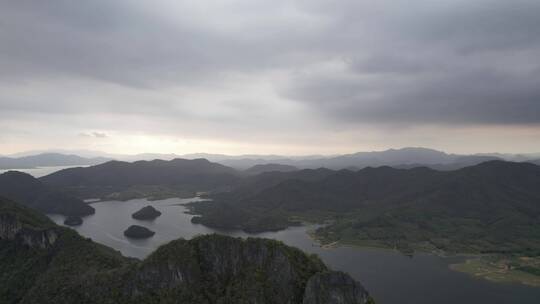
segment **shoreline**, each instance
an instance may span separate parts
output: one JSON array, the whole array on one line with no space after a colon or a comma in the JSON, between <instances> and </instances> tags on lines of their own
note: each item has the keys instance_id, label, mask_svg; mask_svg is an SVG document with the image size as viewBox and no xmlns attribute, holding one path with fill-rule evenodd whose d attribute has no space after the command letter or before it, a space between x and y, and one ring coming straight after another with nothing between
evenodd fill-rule
<instances>
[{"instance_id":1,"label":"shoreline","mask_svg":"<svg viewBox=\"0 0 540 304\"><path fill-rule=\"evenodd\" d=\"M498 284L518 284L540 289L540 276L538 276L515 269L506 269L495 266L495 264L490 263L489 258L493 258L496 261L504 260L503 256L499 257L495 255L467 253L459 253L451 254L441 251L414 250L420 254L432 255L443 259L458 258L464 259L458 262L451 262L447 264L449 270L462 273L478 279L484 280ZM341 247L363 249L372 249L383 250L408 256L396 248L389 247L382 244L379 247L375 244L365 244L365 245L349 243L344 243L340 241L335 241L324 245L316 235L315 230L306 230L308 237L312 240L321 248L325 250L329 250ZM414 257L414 252L410 257Z\"/></svg>"},{"instance_id":2,"label":"shoreline","mask_svg":"<svg viewBox=\"0 0 540 304\"><path fill-rule=\"evenodd\" d=\"M486 254L472 253L449 253L435 248L431 250L430 245L414 247L414 245L406 248L406 251L401 250L396 246L393 247L375 240L371 241L345 242L339 240L325 243L323 238L318 237L316 230L325 225L324 223L308 221L301 219L299 226L305 227L305 232L310 240L317 246L324 250L329 250L341 247L361 249L371 249L382 250L413 258L415 254L421 254L432 255L446 260L447 266L449 270L463 273L479 279L501 284L520 284L536 288L540 288L540 276L512 269L504 270L501 265L506 265L502 262L509 257ZM103 200L93 200L88 204L103 202ZM190 202L178 204L186 207ZM460 261L447 261L452 258L456 258ZM188 211L187 214L196 215ZM258 233L252 233L256 237ZM209 228L217 229L214 226ZM149 201L149 197L144 197Z\"/></svg>"}]
</instances>

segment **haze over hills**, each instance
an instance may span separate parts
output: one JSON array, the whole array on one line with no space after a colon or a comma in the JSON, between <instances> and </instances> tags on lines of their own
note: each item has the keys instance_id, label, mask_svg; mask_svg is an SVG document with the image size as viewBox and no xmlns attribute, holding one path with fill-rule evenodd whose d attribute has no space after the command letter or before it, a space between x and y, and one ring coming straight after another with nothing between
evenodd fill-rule
<instances>
[{"instance_id":1,"label":"haze over hills","mask_svg":"<svg viewBox=\"0 0 540 304\"><path fill-rule=\"evenodd\" d=\"M96 165L110 160L109 158L101 157L86 158L75 155L68 155L57 153L43 153L39 154L17 157L0 157L0 169L24 169L51 166L61 166L84 165Z\"/></svg>"},{"instance_id":2,"label":"haze over hills","mask_svg":"<svg viewBox=\"0 0 540 304\"><path fill-rule=\"evenodd\" d=\"M287 172L300 170L298 168L290 165L275 164L269 163L271 164L262 164L256 165L245 170L243 172L251 175L255 175L266 172L272 172L276 171L281 172Z\"/></svg>"},{"instance_id":3,"label":"haze over hills","mask_svg":"<svg viewBox=\"0 0 540 304\"><path fill-rule=\"evenodd\" d=\"M49 153L34 155L28 155L18 158L0 158L0 168L20 169L41 166L86 165L100 164L109 160L127 161L132 162L142 160L172 160L177 158L190 159L197 159L202 158L240 170L247 170L258 165L282 165L295 167L301 169L309 168L313 169L323 167L331 169L345 169L350 168L359 169L367 167L390 166L401 168L410 168L418 166L426 166L439 170L453 170L491 160L527 161L540 159L540 155L532 153L528 154L511 154L489 153L465 155L447 153L433 149L408 147L399 149L391 149L382 151L362 152L332 156L313 155L305 156L251 155L239 155L235 156L219 154L198 153L192 154L165 154L151 153L128 155L111 154L95 151L71 151L74 153L78 152L84 157L55 153ZM70 151L59 150L65 153L70 153Z\"/></svg>"},{"instance_id":4,"label":"haze over hills","mask_svg":"<svg viewBox=\"0 0 540 304\"><path fill-rule=\"evenodd\" d=\"M413 164L421 164L425 166L431 166L446 165L458 163L463 156L451 154L435 150L423 148L404 148L400 149L392 149L383 151L369 152L363 152L320 159L304 160L296 162L298 167L307 168L311 168L324 167L332 169L341 169L349 167L355 167L360 169L365 167L390 166L395 166ZM469 159L469 163L475 163L476 156L467 156ZM485 157L478 157L477 163L485 161Z\"/></svg>"},{"instance_id":5,"label":"haze over hills","mask_svg":"<svg viewBox=\"0 0 540 304\"><path fill-rule=\"evenodd\" d=\"M450 154L440 151L432 149L412 147L397 149L391 149L382 151L360 152L349 154L330 156L310 155L312 156L297 156L293 157L272 155L247 155L233 156L209 154L182 155L183 158L189 158L193 156L200 156L206 158L211 161L217 162L240 170L245 170L257 165L276 164L293 166L301 169L308 168L313 169L323 167L331 169L342 169L355 167L359 169L370 166L401 166L406 165L429 166L434 168L447 170L459 168L480 163L489 160L510 158L514 159L518 158L527 159L527 156L509 155L501 155L497 156L485 155L466 155Z\"/></svg>"},{"instance_id":6,"label":"haze over hills","mask_svg":"<svg viewBox=\"0 0 540 304\"><path fill-rule=\"evenodd\" d=\"M352 168L359 169L367 167L389 166L396 167L406 167L425 166L439 170L453 170L473 165L492 160L525 161L538 159L538 153L522 154L483 153L479 154L464 155L447 153L432 149L417 147L407 147L398 149L391 149L380 151L360 152L349 154L330 156L313 155L307 156L297 156L293 157L272 155L268 156L262 155L249 155L233 156L210 154L195 154L211 161L216 162L241 170L246 170L254 166L259 165L278 164L292 166L302 169L309 168L313 169L322 167L336 170ZM180 157L190 159L193 155L181 155Z\"/></svg>"},{"instance_id":7,"label":"haze over hills","mask_svg":"<svg viewBox=\"0 0 540 304\"><path fill-rule=\"evenodd\" d=\"M347 274L329 270L317 257L311 256L277 241L251 238L246 240L216 235L200 236L188 241L180 238L159 248L143 261L124 257L112 249L81 237L73 230L58 226L41 214L0 197L0 298L3 303L214 303L322 304L365 304L373 302L364 288Z\"/></svg>"}]
</instances>

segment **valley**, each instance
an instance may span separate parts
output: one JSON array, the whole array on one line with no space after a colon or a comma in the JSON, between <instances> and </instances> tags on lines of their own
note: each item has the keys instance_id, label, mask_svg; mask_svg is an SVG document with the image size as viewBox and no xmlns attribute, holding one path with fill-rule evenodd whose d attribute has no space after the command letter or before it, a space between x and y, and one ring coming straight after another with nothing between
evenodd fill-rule
<instances>
[{"instance_id":1,"label":"valley","mask_svg":"<svg viewBox=\"0 0 540 304\"><path fill-rule=\"evenodd\" d=\"M29 206L45 213L59 225L68 224L83 236L120 251L125 255L144 259L161 246L180 237L191 239L203 234L217 234L245 238L254 236L279 240L310 253L315 253L334 268L351 271L354 278L364 283L382 303L400 303L397 299L383 292L388 279L417 303L444 302L441 297L447 284L466 284L477 287L461 303L473 303L494 297L489 303L499 303L496 298L503 299L502 290L525 303L537 295L540 266L536 261L539 254L539 197L540 167L530 163L490 161L456 170L443 171L422 167L407 168L377 167L358 170L304 169L270 166L271 171L249 174L205 160L188 160L176 159L171 161L108 162L100 165L81 168L70 168L36 179L24 173L12 172L0 175L0 195L20 200ZM420 269L426 274L426 283L439 293L431 297L422 294L421 285L409 285L400 277L391 279L395 274L394 269L409 269L408 275L418 278ZM131 216L143 210L150 211L153 215L138 219ZM73 214L71 210L82 207L90 209L93 213ZM380 278L375 280L365 272ZM452 283L443 278L452 277Z\"/></svg>"},{"instance_id":2,"label":"valley","mask_svg":"<svg viewBox=\"0 0 540 304\"><path fill-rule=\"evenodd\" d=\"M166 200L150 201L143 199L138 199L127 201L105 201L91 204L96 210L95 214L84 218L84 225L73 228L82 235L120 251L123 255L144 259L160 246L178 238L190 239L198 236L216 233L234 237L256 237L279 240L290 246L298 248L307 253L318 255L324 263L334 269L348 272L365 286L377 303L400 304L405 296L413 303L428 304L432 303L451 304L455 303L474 304L481 302L501 304L516 300L521 303L535 304L540 294L540 288L535 288L516 283L495 283L449 269L450 265L463 262L467 258L456 256L444 257L420 252L416 252L411 258L396 250L372 247L340 245L336 247L326 248L320 243L309 236L319 225L294 226L274 232L248 233L238 230L213 229L200 224L193 224L191 220L193 215L187 214L186 204L193 201L202 201L202 198L180 199L171 198ZM143 240L124 238L123 231L132 224L142 225L157 233L152 237ZM147 205L151 205L163 214L153 221L139 221L132 218L132 213ZM64 217L59 215L49 215L57 224L62 224ZM388 292L388 286L392 286L392 292Z\"/></svg>"}]
</instances>

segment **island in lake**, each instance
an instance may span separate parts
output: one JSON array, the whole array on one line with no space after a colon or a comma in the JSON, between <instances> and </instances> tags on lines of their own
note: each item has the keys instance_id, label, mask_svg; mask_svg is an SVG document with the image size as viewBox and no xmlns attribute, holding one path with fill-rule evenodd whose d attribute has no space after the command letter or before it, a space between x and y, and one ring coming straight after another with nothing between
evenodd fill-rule
<instances>
[{"instance_id":1,"label":"island in lake","mask_svg":"<svg viewBox=\"0 0 540 304\"><path fill-rule=\"evenodd\" d=\"M152 237L155 233L155 232L145 227L136 225L131 225L129 228L124 231L124 235L129 238L138 239L142 239Z\"/></svg>"},{"instance_id":2,"label":"island in lake","mask_svg":"<svg viewBox=\"0 0 540 304\"><path fill-rule=\"evenodd\" d=\"M138 211L132 214L132 218L139 220L152 220L160 216L161 212L155 209L154 207L150 206L145 206Z\"/></svg>"}]
</instances>

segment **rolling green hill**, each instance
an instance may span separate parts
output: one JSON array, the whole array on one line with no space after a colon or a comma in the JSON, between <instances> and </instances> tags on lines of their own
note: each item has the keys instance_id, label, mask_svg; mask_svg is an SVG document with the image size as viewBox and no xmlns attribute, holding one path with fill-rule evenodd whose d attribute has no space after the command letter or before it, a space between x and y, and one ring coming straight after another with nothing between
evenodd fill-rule
<instances>
[{"instance_id":1,"label":"rolling green hill","mask_svg":"<svg viewBox=\"0 0 540 304\"><path fill-rule=\"evenodd\" d=\"M0 175L0 196L15 200L25 205L45 213L51 213L62 214L68 216L83 216L92 214L95 212L93 208L79 199L47 186L37 179L28 174L15 171L10 171Z\"/></svg>"},{"instance_id":2,"label":"rolling green hill","mask_svg":"<svg viewBox=\"0 0 540 304\"><path fill-rule=\"evenodd\" d=\"M216 163L212 163L204 159L187 160L182 158L169 161L159 160L130 162L112 161L99 165L82 168L73 168L62 170L41 178L42 182L52 187L60 189L80 198L93 198L116 199L124 200L141 197L152 197L157 198L171 196L193 196L196 191L212 191L222 189L227 189L238 182L240 173L233 169Z\"/></svg>"},{"instance_id":3,"label":"rolling green hill","mask_svg":"<svg viewBox=\"0 0 540 304\"><path fill-rule=\"evenodd\" d=\"M216 201L192 204L192 211L202 216L194 218L195 222L215 227L242 229L249 231L261 231L282 229L295 222L290 219L332 220L331 224L319 229L316 234L324 242L360 243L390 247L411 247L452 252L483 253L510 253L530 255L540 254L540 167L529 163L517 163L498 161L492 161L453 171L436 171L428 168L396 169L388 167L368 168L356 172L341 170L317 180L298 179L293 177L265 187L259 186L255 193L243 190L234 191L225 195L216 196Z\"/></svg>"}]
</instances>

